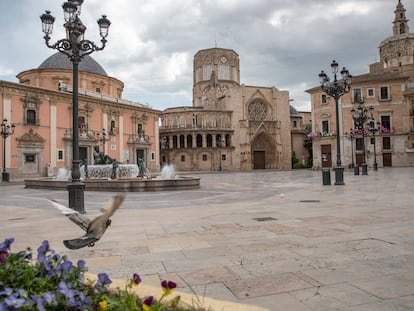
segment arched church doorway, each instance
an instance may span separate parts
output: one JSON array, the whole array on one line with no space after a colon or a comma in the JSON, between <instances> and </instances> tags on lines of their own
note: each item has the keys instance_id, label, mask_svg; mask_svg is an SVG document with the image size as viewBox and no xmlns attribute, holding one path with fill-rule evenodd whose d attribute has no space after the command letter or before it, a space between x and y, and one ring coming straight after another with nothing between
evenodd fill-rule
<instances>
[{"instance_id":1,"label":"arched church doorway","mask_svg":"<svg viewBox=\"0 0 414 311\"><path fill-rule=\"evenodd\" d=\"M259 133L254 139L251 144L251 153L253 157L252 162L253 169L272 169L277 168L276 150L276 146L274 141L272 137L265 133Z\"/></svg>"}]
</instances>

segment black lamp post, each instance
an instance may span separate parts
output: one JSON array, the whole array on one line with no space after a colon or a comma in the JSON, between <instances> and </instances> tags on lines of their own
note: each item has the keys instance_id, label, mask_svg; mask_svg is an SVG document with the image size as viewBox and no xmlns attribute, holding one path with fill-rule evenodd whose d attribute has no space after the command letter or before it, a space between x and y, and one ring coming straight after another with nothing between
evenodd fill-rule
<instances>
[{"instance_id":1,"label":"black lamp post","mask_svg":"<svg viewBox=\"0 0 414 311\"><path fill-rule=\"evenodd\" d=\"M363 101L359 101L357 109L353 108L351 111L355 126L355 128L361 131L362 133L362 140L363 156L362 171L362 175L368 175L368 168L366 161L365 135L366 127L365 129L365 124L368 119L368 113L367 115L368 110L365 106L365 104Z\"/></svg>"},{"instance_id":2,"label":"black lamp post","mask_svg":"<svg viewBox=\"0 0 414 311\"><path fill-rule=\"evenodd\" d=\"M336 117L336 143L337 155L335 171L335 185L344 185L343 173L344 169L341 163L340 138L340 134L339 103L339 99L346 93L350 91L350 86L352 81L352 77L344 66L340 73L342 76L342 81L337 80L338 67L338 63L334 60L331 65L331 68L334 75L334 79L331 83L329 78L323 70L319 75L320 82L323 93L324 92L335 99Z\"/></svg>"},{"instance_id":3,"label":"black lamp post","mask_svg":"<svg viewBox=\"0 0 414 311\"><path fill-rule=\"evenodd\" d=\"M67 38L59 40L53 44L49 44L55 19L48 11L41 15L42 27L44 34L45 44L50 48L55 49L64 54L69 58L73 65L73 97L72 124L73 146L71 182L67 187L69 194L69 207L78 211L84 214L84 189L85 185L80 181L80 171L79 148L78 143L79 139L78 132L78 66L83 57L90 54L95 51L103 50L106 44L110 22L104 14L97 22L99 26L102 45L99 47L93 42L84 39L84 34L86 29L79 17L81 10L81 6L84 0L69 0L62 5L64 13L66 34Z\"/></svg>"},{"instance_id":4,"label":"black lamp post","mask_svg":"<svg viewBox=\"0 0 414 311\"><path fill-rule=\"evenodd\" d=\"M368 130L372 133L373 137L374 147L374 171L378 171L378 167L376 155L376 139L375 135L378 130L379 130L378 127L380 126L380 122L375 122L375 119L372 112L374 107L370 106L371 116L369 123L369 128Z\"/></svg>"},{"instance_id":5,"label":"black lamp post","mask_svg":"<svg viewBox=\"0 0 414 311\"><path fill-rule=\"evenodd\" d=\"M3 138L3 161L2 180L4 182L9 182L9 174L6 170L6 140L8 136L13 135L15 127L16 126L12 123L11 125L7 124L8 120L6 118L2 120L1 127L1 134Z\"/></svg>"}]
</instances>

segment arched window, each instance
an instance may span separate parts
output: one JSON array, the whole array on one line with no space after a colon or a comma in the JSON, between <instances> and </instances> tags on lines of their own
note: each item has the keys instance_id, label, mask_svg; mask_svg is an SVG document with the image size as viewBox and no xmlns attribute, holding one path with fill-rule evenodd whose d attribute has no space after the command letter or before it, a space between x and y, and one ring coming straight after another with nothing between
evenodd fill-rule
<instances>
[{"instance_id":1,"label":"arched window","mask_svg":"<svg viewBox=\"0 0 414 311\"><path fill-rule=\"evenodd\" d=\"M180 148L184 148L185 146L185 136L184 135L180 135Z\"/></svg>"},{"instance_id":2,"label":"arched window","mask_svg":"<svg viewBox=\"0 0 414 311\"><path fill-rule=\"evenodd\" d=\"M230 147L231 145L231 136L230 134L226 134L225 137L225 143L226 147Z\"/></svg>"},{"instance_id":3,"label":"arched window","mask_svg":"<svg viewBox=\"0 0 414 311\"><path fill-rule=\"evenodd\" d=\"M142 133L143 135L143 126L140 122L137 126L137 134L141 135Z\"/></svg>"},{"instance_id":4,"label":"arched window","mask_svg":"<svg viewBox=\"0 0 414 311\"><path fill-rule=\"evenodd\" d=\"M222 138L220 134L217 134L216 137L216 147L220 148L223 147L224 147L224 140L222 140Z\"/></svg>"},{"instance_id":5,"label":"arched window","mask_svg":"<svg viewBox=\"0 0 414 311\"><path fill-rule=\"evenodd\" d=\"M78 128L82 131L86 130L87 129L86 118L83 116L79 116L78 119Z\"/></svg>"},{"instance_id":6,"label":"arched window","mask_svg":"<svg viewBox=\"0 0 414 311\"><path fill-rule=\"evenodd\" d=\"M404 34L405 32L405 27L404 23L401 23L400 26L400 34Z\"/></svg>"},{"instance_id":7,"label":"arched window","mask_svg":"<svg viewBox=\"0 0 414 311\"><path fill-rule=\"evenodd\" d=\"M210 134L209 133L206 137L207 148L208 147L212 147L212 135Z\"/></svg>"},{"instance_id":8,"label":"arched window","mask_svg":"<svg viewBox=\"0 0 414 311\"><path fill-rule=\"evenodd\" d=\"M177 148L178 146L178 139L176 135L174 135L173 138L173 148Z\"/></svg>"},{"instance_id":9,"label":"arched window","mask_svg":"<svg viewBox=\"0 0 414 311\"><path fill-rule=\"evenodd\" d=\"M205 64L203 67L203 81L210 80L212 72L213 72L213 64Z\"/></svg>"},{"instance_id":10,"label":"arched window","mask_svg":"<svg viewBox=\"0 0 414 311\"><path fill-rule=\"evenodd\" d=\"M230 80L230 66L227 64L219 64L218 67L218 79L221 80Z\"/></svg>"},{"instance_id":11,"label":"arched window","mask_svg":"<svg viewBox=\"0 0 414 311\"><path fill-rule=\"evenodd\" d=\"M200 134L198 134L196 138L196 143L197 145L195 146L199 147L203 147L202 144L202 135Z\"/></svg>"},{"instance_id":12,"label":"arched window","mask_svg":"<svg viewBox=\"0 0 414 311\"><path fill-rule=\"evenodd\" d=\"M192 137L193 139L192 135L187 135L187 146L188 148L192 148Z\"/></svg>"}]
</instances>

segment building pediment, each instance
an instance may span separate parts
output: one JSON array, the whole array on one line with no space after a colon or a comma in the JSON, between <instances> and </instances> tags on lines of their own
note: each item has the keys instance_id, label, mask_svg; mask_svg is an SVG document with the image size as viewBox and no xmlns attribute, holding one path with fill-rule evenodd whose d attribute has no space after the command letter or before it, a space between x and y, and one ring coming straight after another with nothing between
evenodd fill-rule
<instances>
[{"instance_id":1,"label":"building pediment","mask_svg":"<svg viewBox=\"0 0 414 311\"><path fill-rule=\"evenodd\" d=\"M43 145L43 144L46 140L41 136L33 131L33 129L30 129L29 131L18 138L17 139L18 143L22 145Z\"/></svg>"}]
</instances>

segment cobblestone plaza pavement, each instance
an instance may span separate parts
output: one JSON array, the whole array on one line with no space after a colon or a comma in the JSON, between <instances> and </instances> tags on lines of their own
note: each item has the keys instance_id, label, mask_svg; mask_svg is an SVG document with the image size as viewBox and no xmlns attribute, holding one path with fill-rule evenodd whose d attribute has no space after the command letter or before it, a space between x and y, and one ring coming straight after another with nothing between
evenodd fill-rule
<instances>
[{"instance_id":1,"label":"cobblestone plaza pavement","mask_svg":"<svg viewBox=\"0 0 414 311\"><path fill-rule=\"evenodd\" d=\"M60 255L67 254L70 260L85 259L91 273L107 272L111 278L125 279L135 272L139 273L147 284L158 286L160 279L175 280L182 292L189 292L188 285L201 296L259 306L270 310L319 311L414 310L414 168L381 168L376 173L370 169L368 176L354 176L353 171L345 171L345 186L335 186L332 172L332 186L322 185L321 171L300 170L296 171L264 171L203 174L187 173L182 175L201 177L201 189L176 191L128 193L122 206L112 218L112 225L95 247L72 251L63 247L62 240L81 236L81 230L49 205L46 198L53 198L67 206L67 191L25 189L23 185L13 183L0 187L0 239L14 236L13 251L22 250L29 246L35 250L45 238ZM95 215L114 193L89 192L85 193L85 208L89 214Z\"/></svg>"}]
</instances>

